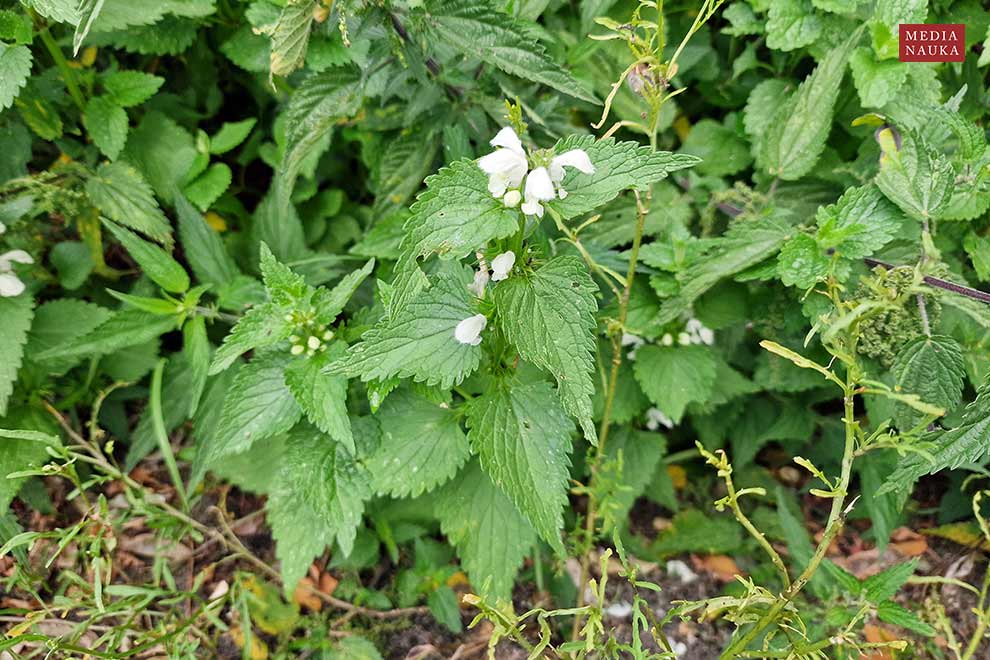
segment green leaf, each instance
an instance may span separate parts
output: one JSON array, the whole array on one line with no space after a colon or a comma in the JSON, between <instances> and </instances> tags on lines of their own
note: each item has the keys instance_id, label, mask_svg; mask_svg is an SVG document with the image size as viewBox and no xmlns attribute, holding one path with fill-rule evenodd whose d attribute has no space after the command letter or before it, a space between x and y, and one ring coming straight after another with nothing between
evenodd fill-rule
<instances>
[{"instance_id":1,"label":"green leaf","mask_svg":"<svg viewBox=\"0 0 990 660\"><path fill-rule=\"evenodd\" d=\"M652 551L663 557L691 552L698 552L712 554L738 551L741 540L741 529L734 521L723 517L712 517L697 509L687 509L675 515L669 528L665 529L651 546Z\"/></svg>"},{"instance_id":2,"label":"green leaf","mask_svg":"<svg viewBox=\"0 0 990 660\"><path fill-rule=\"evenodd\" d=\"M857 31L841 45L829 51L816 68L801 84L796 91L777 111L767 128L757 155L757 164L772 175L788 181L799 179L812 169L821 155L832 124L833 111L845 70L848 57L860 35Z\"/></svg>"},{"instance_id":3,"label":"green leaf","mask_svg":"<svg viewBox=\"0 0 990 660\"><path fill-rule=\"evenodd\" d=\"M712 248L680 274L681 288L677 296L664 302L656 319L657 323L667 323L675 319L688 309L693 302L723 279L736 274L753 266L776 254L795 230L781 219L770 217L734 223L725 234L712 244Z\"/></svg>"},{"instance_id":4,"label":"green leaf","mask_svg":"<svg viewBox=\"0 0 990 660\"><path fill-rule=\"evenodd\" d=\"M900 210L885 197L875 185L868 185L848 189L836 203L820 208L816 216L818 227L818 243L826 248L832 248L843 257L850 259L859 259L874 254L898 235L904 217Z\"/></svg>"},{"instance_id":5,"label":"green leaf","mask_svg":"<svg viewBox=\"0 0 990 660\"><path fill-rule=\"evenodd\" d=\"M183 192L186 198L202 211L207 211L227 189L232 181L232 173L229 166L224 163L214 163L209 168L190 183L184 187Z\"/></svg>"},{"instance_id":6,"label":"green leaf","mask_svg":"<svg viewBox=\"0 0 990 660\"><path fill-rule=\"evenodd\" d=\"M198 153L192 136L175 122L159 112L149 112L135 128L130 131L124 153L127 160L139 169L160 199L171 205L176 193L196 159Z\"/></svg>"},{"instance_id":7,"label":"green leaf","mask_svg":"<svg viewBox=\"0 0 990 660\"><path fill-rule=\"evenodd\" d=\"M481 398L472 400L468 408L469 439L480 460L482 466L498 487L502 489L529 520L540 535L556 550L563 551L560 534L563 523L563 507L567 500L570 459L572 424L560 406L557 398L547 383L533 383L525 385L497 386Z\"/></svg>"},{"instance_id":8,"label":"green leaf","mask_svg":"<svg viewBox=\"0 0 990 660\"><path fill-rule=\"evenodd\" d=\"M748 144L732 129L713 119L703 119L693 125L681 149L683 153L696 156L702 160L697 166L699 172L714 176L726 176L736 174L747 168L752 161Z\"/></svg>"},{"instance_id":9,"label":"green leaf","mask_svg":"<svg viewBox=\"0 0 990 660\"><path fill-rule=\"evenodd\" d=\"M458 415L445 404L438 404L406 389L402 389L390 394L377 413L382 433L382 444L368 460L368 468L375 490L396 497L417 497L450 480L471 456L470 446L458 420Z\"/></svg>"},{"instance_id":10,"label":"green leaf","mask_svg":"<svg viewBox=\"0 0 990 660\"><path fill-rule=\"evenodd\" d=\"M41 467L48 459L45 445L60 446L60 440L55 436L32 429L0 429L0 514L6 513L10 504L27 477L8 478L7 475L17 472Z\"/></svg>"},{"instance_id":11,"label":"green leaf","mask_svg":"<svg viewBox=\"0 0 990 660\"><path fill-rule=\"evenodd\" d=\"M896 564L875 575L868 577L863 583L865 598L875 604L879 604L892 598L914 573L918 563L918 558Z\"/></svg>"},{"instance_id":12,"label":"green leaf","mask_svg":"<svg viewBox=\"0 0 990 660\"><path fill-rule=\"evenodd\" d=\"M11 45L0 43L0 111L10 108L21 89L26 84L31 72L32 54L28 46L24 45Z\"/></svg>"},{"instance_id":13,"label":"green leaf","mask_svg":"<svg viewBox=\"0 0 990 660\"><path fill-rule=\"evenodd\" d=\"M251 307L240 319L215 353L209 371L211 375L224 371L240 356L250 350L272 346L286 340L292 333L293 327L285 319L286 313L282 307L270 302Z\"/></svg>"},{"instance_id":14,"label":"green leaf","mask_svg":"<svg viewBox=\"0 0 990 660\"><path fill-rule=\"evenodd\" d=\"M931 404L950 412L960 404L965 378L965 363L961 347L954 338L943 335L935 335L930 337L920 337L901 348L894 360L893 373L896 380L897 391L917 395L926 403ZM920 421L923 415L905 404L898 404L895 408L895 421L899 429L909 430Z\"/></svg>"},{"instance_id":15,"label":"green leaf","mask_svg":"<svg viewBox=\"0 0 990 660\"><path fill-rule=\"evenodd\" d=\"M701 161L695 156L661 151L651 152L649 148L634 142L616 142L612 137L596 141L593 136L581 136L573 135L560 140L553 147L554 153L560 154L573 149L584 149L595 169L595 174L587 175L573 168L569 169L560 185L568 193L565 198L550 203L566 220L597 209L613 199L625 190L634 189L644 190L648 185L663 180L672 172L692 167Z\"/></svg>"},{"instance_id":16,"label":"green leaf","mask_svg":"<svg viewBox=\"0 0 990 660\"><path fill-rule=\"evenodd\" d=\"M511 75L546 85L575 98L597 104L598 100L582 84L561 68L547 55L541 45L528 37L526 28L515 19L499 11L487 0L428 0L424 4L425 14L423 18L424 26L433 39L460 51L466 56L479 59Z\"/></svg>"},{"instance_id":17,"label":"green leaf","mask_svg":"<svg viewBox=\"0 0 990 660\"><path fill-rule=\"evenodd\" d=\"M374 268L374 259L369 259L362 268L354 271L343 277L332 290L319 289L314 297L313 303L319 310L322 315L328 318L334 318L338 316L348 301Z\"/></svg>"},{"instance_id":18,"label":"green leaf","mask_svg":"<svg viewBox=\"0 0 990 660\"><path fill-rule=\"evenodd\" d=\"M893 140L881 141L882 154L880 170L876 178L876 183L886 196L908 215L918 220L937 218L940 211L947 205L952 194L955 173L949 160L932 149L921 136L904 131L901 137L901 146L897 148Z\"/></svg>"},{"instance_id":19,"label":"green leaf","mask_svg":"<svg viewBox=\"0 0 990 660\"><path fill-rule=\"evenodd\" d=\"M431 612L437 622L443 625L452 632L460 633L463 629L457 595L448 585L442 585L429 594L427 602Z\"/></svg>"},{"instance_id":20,"label":"green leaf","mask_svg":"<svg viewBox=\"0 0 990 660\"><path fill-rule=\"evenodd\" d=\"M81 241L61 241L52 248L48 258L58 273L59 284L64 288L70 290L76 289L83 285L93 271L94 265L89 247Z\"/></svg>"},{"instance_id":21,"label":"green leaf","mask_svg":"<svg viewBox=\"0 0 990 660\"><path fill-rule=\"evenodd\" d=\"M78 8L79 2L75 0L28 0L27 4L40 14L45 17L61 23L68 23L75 25L79 21L78 12Z\"/></svg>"},{"instance_id":22,"label":"green leaf","mask_svg":"<svg viewBox=\"0 0 990 660\"><path fill-rule=\"evenodd\" d=\"M382 660L382 657L372 642L364 638L352 635L340 640L331 648L324 652L327 660Z\"/></svg>"},{"instance_id":23,"label":"green leaf","mask_svg":"<svg viewBox=\"0 0 990 660\"><path fill-rule=\"evenodd\" d=\"M773 122L778 110L787 100L793 84L786 80L773 78L764 80L757 84L749 94L743 114L743 123L745 131L754 143L753 153L758 155L762 147L762 139L766 131Z\"/></svg>"},{"instance_id":24,"label":"green leaf","mask_svg":"<svg viewBox=\"0 0 990 660\"><path fill-rule=\"evenodd\" d=\"M90 137L103 154L111 160L115 160L124 148L126 142L128 129L128 118L125 110L106 97L98 96L89 100L82 118L84 125Z\"/></svg>"},{"instance_id":25,"label":"green leaf","mask_svg":"<svg viewBox=\"0 0 990 660\"><path fill-rule=\"evenodd\" d=\"M32 357L41 361L53 359L92 355L104 355L111 354L125 348L147 343L165 333L176 329L176 318L154 314L138 310L123 310L115 313L93 330L62 344L54 346Z\"/></svg>"},{"instance_id":26,"label":"green leaf","mask_svg":"<svg viewBox=\"0 0 990 660\"><path fill-rule=\"evenodd\" d=\"M79 362L81 356L72 356L65 358L41 360L39 356L52 348L67 344L91 331L108 319L111 315L110 311L97 305L74 299L63 298L47 302L37 308L30 332L25 354L31 362L42 365L47 373L60 375Z\"/></svg>"},{"instance_id":27,"label":"green leaf","mask_svg":"<svg viewBox=\"0 0 990 660\"><path fill-rule=\"evenodd\" d=\"M474 588L483 595L504 599L509 599L516 574L536 539L532 527L503 492L495 486L477 462L471 462L455 480L438 492L434 500L442 531L455 547Z\"/></svg>"},{"instance_id":28,"label":"green leaf","mask_svg":"<svg viewBox=\"0 0 990 660\"><path fill-rule=\"evenodd\" d=\"M171 226L159 207L148 184L137 170L122 162L102 164L86 184L86 192L94 204L109 218L121 224L141 232L158 242L167 244L171 242Z\"/></svg>"},{"instance_id":29,"label":"green leaf","mask_svg":"<svg viewBox=\"0 0 990 660\"><path fill-rule=\"evenodd\" d=\"M254 443L288 431L301 417L302 413L284 379L286 357L278 354L270 354L256 357L238 371L227 393L217 427L213 437L209 439L203 464L207 466L228 455L240 453L249 450Z\"/></svg>"},{"instance_id":30,"label":"green leaf","mask_svg":"<svg viewBox=\"0 0 990 660\"><path fill-rule=\"evenodd\" d=\"M824 280L828 274L831 261L811 235L801 233L796 235L783 245L778 256L778 273L782 283L788 286L794 286L805 290L811 288L818 282Z\"/></svg>"},{"instance_id":31,"label":"green leaf","mask_svg":"<svg viewBox=\"0 0 990 660\"><path fill-rule=\"evenodd\" d=\"M108 100L117 105L125 108L140 105L153 96L157 92L164 82L164 78L155 75L137 71L117 71L107 75L103 81L103 87L106 93Z\"/></svg>"},{"instance_id":32,"label":"green leaf","mask_svg":"<svg viewBox=\"0 0 990 660\"><path fill-rule=\"evenodd\" d=\"M313 0L289 0L283 8L273 31L270 58L271 76L286 76L302 66L304 62L308 43L317 5Z\"/></svg>"},{"instance_id":33,"label":"green leaf","mask_svg":"<svg viewBox=\"0 0 990 660\"><path fill-rule=\"evenodd\" d=\"M598 289L581 260L571 256L562 256L551 260L534 272L515 274L494 286L494 298L498 312L497 322L509 341L517 348L522 358L552 373L558 384L558 391L565 409L578 419L587 438L594 443L597 437L592 418L592 408L595 337L597 304L595 298Z\"/></svg>"},{"instance_id":34,"label":"green leaf","mask_svg":"<svg viewBox=\"0 0 990 660\"><path fill-rule=\"evenodd\" d=\"M28 340L28 334L34 315L34 300L30 295L24 293L14 297L0 297L0 336L4 337L0 344L0 418L6 414L9 401L24 354L24 347ZM6 510L6 506L0 506L0 511Z\"/></svg>"},{"instance_id":35,"label":"green leaf","mask_svg":"<svg viewBox=\"0 0 990 660\"><path fill-rule=\"evenodd\" d=\"M907 80L908 66L897 60L877 60L871 48L859 48L850 56L850 65L854 82L862 104L866 108L881 108L894 98Z\"/></svg>"},{"instance_id":36,"label":"green leaf","mask_svg":"<svg viewBox=\"0 0 990 660\"><path fill-rule=\"evenodd\" d=\"M183 328L183 358L191 372L191 383L189 397L188 417L192 418L195 414L207 382L211 348L207 334L205 317L201 316L196 316L187 320Z\"/></svg>"},{"instance_id":37,"label":"green leaf","mask_svg":"<svg viewBox=\"0 0 990 660\"><path fill-rule=\"evenodd\" d=\"M151 280L167 291L175 293L181 293L187 291L190 285L189 277L182 266L160 247L144 240L132 232L109 221L104 220L104 224L124 247Z\"/></svg>"},{"instance_id":38,"label":"green leaf","mask_svg":"<svg viewBox=\"0 0 990 660\"><path fill-rule=\"evenodd\" d=\"M411 207L412 215L405 223L406 238L403 243L403 250L416 256L427 256L434 253L445 259L459 259L475 251L488 242L509 236L518 231L521 214L518 209L506 208L501 200L494 198L488 190L487 177L474 161L462 160L453 163L426 179L426 189Z\"/></svg>"},{"instance_id":39,"label":"green leaf","mask_svg":"<svg viewBox=\"0 0 990 660\"><path fill-rule=\"evenodd\" d=\"M708 348L701 346L666 347L651 345L640 348L637 352L634 367L635 376L643 390L654 404L675 423L679 422L687 405L693 402L704 403L713 392L717 367L715 357Z\"/></svg>"},{"instance_id":40,"label":"green leaf","mask_svg":"<svg viewBox=\"0 0 990 660\"><path fill-rule=\"evenodd\" d=\"M349 451L354 452L355 448L346 406L347 381L344 377L325 374L324 369L328 364L342 355L346 348L341 342L333 342L327 351L318 353L310 357L300 356L293 359L285 369L285 382L309 421L334 440L343 444Z\"/></svg>"},{"instance_id":41,"label":"green leaf","mask_svg":"<svg viewBox=\"0 0 990 660\"><path fill-rule=\"evenodd\" d=\"M439 144L432 131L422 126L415 126L404 130L398 137L387 144L384 152L374 171L374 179L371 188L375 192L374 213L375 218L383 218L403 207L420 187L423 180L432 170Z\"/></svg>"},{"instance_id":42,"label":"green leaf","mask_svg":"<svg viewBox=\"0 0 990 660\"><path fill-rule=\"evenodd\" d=\"M217 133L210 138L210 153L217 155L223 154L235 148L243 142L250 134L257 122L257 119L252 117L238 122L225 122Z\"/></svg>"},{"instance_id":43,"label":"green leaf","mask_svg":"<svg viewBox=\"0 0 990 660\"><path fill-rule=\"evenodd\" d=\"M80 0L77 11L78 15L78 20L73 38L73 56L77 55L80 48L87 35L98 18L106 0Z\"/></svg>"},{"instance_id":44,"label":"green leaf","mask_svg":"<svg viewBox=\"0 0 990 660\"><path fill-rule=\"evenodd\" d=\"M791 51L811 44L816 41L822 32L822 23L814 8L811 0L770 0L766 26L767 36L767 46L772 49L784 51Z\"/></svg>"},{"instance_id":45,"label":"green leaf","mask_svg":"<svg viewBox=\"0 0 990 660\"><path fill-rule=\"evenodd\" d=\"M886 623L899 626L916 633L928 637L934 637L937 633L935 628L921 620L917 615L894 602L889 600L879 604L877 608L877 615L878 619Z\"/></svg>"},{"instance_id":46,"label":"green leaf","mask_svg":"<svg viewBox=\"0 0 990 660\"><path fill-rule=\"evenodd\" d=\"M363 95L363 85L358 70L350 68L336 68L307 77L292 94L285 112L287 126L285 148L275 183L276 195L279 209L285 209L290 203L290 195L305 158L313 147L329 134L336 123L354 114L359 110Z\"/></svg>"},{"instance_id":47,"label":"green leaf","mask_svg":"<svg viewBox=\"0 0 990 660\"><path fill-rule=\"evenodd\" d=\"M329 366L329 372L352 377L360 376L363 381L411 377L416 381L449 389L453 384L458 384L478 367L482 353L481 347L459 343L453 334L457 324L478 312L469 304L467 286L453 275L442 274L434 277L429 288L419 293L395 313L394 317L385 319L378 325L364 334L361 342L350 347L346 356Z\"/></svg>"},{"instance_id":48,"label":"green leaf","mask_svg":"<svg viewBox=\"0 0 990 660\"><path fill-rule=\"evenodd\" d=\"M179 234L185 256L196 278L200 283L209 284L217 289L230 282L240 274L240 270L227 252L219 235L207 223L197 210L181 195L177 195L174 200L177 213Z\"/></svg>"}]
</instances>

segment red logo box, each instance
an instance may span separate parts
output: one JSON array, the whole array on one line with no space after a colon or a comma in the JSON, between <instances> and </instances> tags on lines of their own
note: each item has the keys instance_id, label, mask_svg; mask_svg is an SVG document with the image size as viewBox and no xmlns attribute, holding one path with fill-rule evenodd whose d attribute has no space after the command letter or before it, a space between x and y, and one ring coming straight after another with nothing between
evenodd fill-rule
<instances>
[{"instance_id":1,"label":"red logo box","mask_svg":"<svg viewBox=\"0 0 990 660\"><path fill-rule=\"evenodd\" d=\"M905 62L963 62L965 57L965 24L899 24L899 60Z\"/></svg>"}]
</instances>

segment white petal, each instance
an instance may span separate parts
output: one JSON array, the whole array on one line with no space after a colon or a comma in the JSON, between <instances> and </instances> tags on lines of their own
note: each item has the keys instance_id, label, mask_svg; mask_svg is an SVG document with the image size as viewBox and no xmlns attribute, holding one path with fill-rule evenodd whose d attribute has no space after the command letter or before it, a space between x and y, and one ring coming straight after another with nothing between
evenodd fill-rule
<instances>
[{"instance_id":1,"label":"white petal","mask_svg":"<svg viewBox=\"0 0 990 660\"><path fill-rule=\"evenodd\" d=\"M19 280L17 276L9 273L4 273L0 275L0 297L12 297L20 295L25 289L24 283Z\"/></svg>"},{"instance_id":2,"label":"white petal","mask_svg":"<svg viewBox=\"0 0 990 660\"><path fill-rule=\"evenodd\" d=\"M508 175L515 172L520 168L527 169L528 165L525 156L508 149L497 149L497 150L480 158L478 162L479 167L487 174L503 174Z\"/></svg>"},{"instance_id":3,"label":"white petal","mask_svg":"<svg viewBox=\"0 0 990 660\"><path fill-rule=\"evenodd\" d=\"M585 174L593 174L595 169L586 152L580 149L573 149L557 156L552 159L551 166L569 167L573 167Z\"/></svg>"},{"instance_id":4,"label":"white petal","mask_svg":"<svg viewBox=\"0 0 990 660\"><path fill-rule=\"evenodd\" d=\"M521 193L517 190L510 190L504 194L503 201L504 205L509 208L513 208L519 205L521 201L522 197Z\"/></svg>"},{"instance_id":5,"label":"white petal","mask_svg":"<svg viewBox=\"0 0 990 660\"><path fill-rule=\"evenodd\" d=\"M487 269L479 269L475 274L472 284L467 287L476 297L480 298L484 296L485 289L489 280L489 275Z\"/></svg>"},{"instance_id":6,"label":"white petal","mask_svg":"<svg viewBox=\"0 0 990 660\"><path fill-rule=\"evenodd\" d=\"M15 262L23 264L30 264L34 263L33 259L25 250L15 249L0 255L0 270L10 270L10 263Z\"/></svg>"},{"instance_id":7,"label":"white petal","mask_svg":"<svg viewBox=\"0 0 990 660\"><path fill-rule=\"evenodd\" d=\"M504 173L494 173L489 176L488 187L489 192L496 198L501 197L505 192L508 187L509 179Z\"/></svg>"},{"instance_id":8,"label":"white petal","mask_svg":"<svg viewBox=\"0 0 990 660\"><path fill-rule=\"evenodd\" d=\"M545 201L555 199L555 192L554 187L546 167L538 167L530 172L526 178L524 195L527 202L534 201Z\"/></svg>"},{"instance_id":9,"label":"white petal","mask_svg":"<svg viewBox=\"0 0 990 660\"><path fill-rule=\"evenodd\" d=\"M492 277L492 281L501 281L506 279L511 271L515 263L516 257L513 251L509 251L500 254L493 259L491 264L493 272Z\"/></svg>"},{"instance_id":10,"label":"white petal","mask_svg":"<svg viewBox=\"0 0 990 660\"><path fill-rule=\"evenodd\" d=\"M678 343L683 346L691 344L691 338L689 334L685 332L678 333Z\"/></svg>"},{"instance_id":11,"label":"white petal","mask_svg":"<svg viewBox=\"0 0 990 660\"><path fill-rule=\"evenodd\" d=\"M459 322L454 331L455 339L462 344L468 344L476 347L481 341L480 333L487 326L487 318L482 314L478 314L467 318Z\"/></svg>"},{"instance_id":12,"label":"white petal","mask_svg":"<svg viewBox=\"0 0 990 660\"><path fill-rule=\"evenodd\" d=\"M6 232L6 225L2 222L0 222L0 234L2 234Z\"/></svg>"},{"instance_id":13,"label":"white petal","mask_svg":"<svg viewBox=\"0 0 990 660\"><path fill-rule=\"evenodd\" d=\"M519 154L525 154L524 149L518 136L514 130L510 127L503 127L490 142L493 147L503 147L511 150Z\"/></svg>"},{"instance_id":14,"label":"white petal","mask_svg":"<svg viewBox=\"0 0 990 660\"><path fill-rule=\"evenodd\" d=\"M640 337L630 333L623 333L620 341L622 346L628 346L632 345L636 347L642 346L646 342Z\"/></svg>"},{"instance_id":15,"label":"white petal","mask_svg":"<svg viewBox=\"0 0 990 660\"><path fill-rule=\"evenodd\" d=\"M673 337L669 332L663 335L661 341L662 345L667 346L671 346L673 343Z\"/></svg>"},{"instance_id":16,"label":"white petal","mask_svg":"<svg viewBox=\"0 0 990 660\"><path fill-rule=\"evenodd\" d=\"M712 330L706 327L704 327L699 331L699 335L702 342L707 345L712 345L714 342L714 334Z\"/></svg>"},{"instance_id":17,"label":"white petal","mask_svg":"<svg viewBox=\"0 0 990 660\"><path fill-rule=\"evenodd\" d=\"M537 201L528 201L521 204L521 209L525 215L535 215L538 217L543 218L544 210L541 204Z\"/></svg>"}]
</instances>

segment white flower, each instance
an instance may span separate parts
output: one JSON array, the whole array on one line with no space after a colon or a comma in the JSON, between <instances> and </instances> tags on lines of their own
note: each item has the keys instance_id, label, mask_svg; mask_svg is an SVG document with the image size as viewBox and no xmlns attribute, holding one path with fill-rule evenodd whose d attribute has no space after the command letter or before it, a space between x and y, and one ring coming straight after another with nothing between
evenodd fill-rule
<instances>
[{"instance_id":1,"label":"white flower","mask_svg":"<svg viewBox=\"0 0 990 660\"><path fill-rule=\"evenodd\" d=\"M686 324L686 332L690 335L691 343L711 345L714 343L714 334L712 330L706 327L703 323L696 319L692 318Z\"/></svg>"},{"instance_id":2,"label":"white flower","mask_svg":"<svg viewBox=\"0 0 990 660\"><path fill-rule=\"evenodd\" d=\"M521 193L517 190L513 189L505 193L503 200L504 205L509 208L514 208L519 205L522 199Z\"/></svg>"},{"instance_id":3,"label":"white flower","mask_svg":"<svg viewBox=\"0 0 990 660\"><path fill-rule=\"evenodd\" d=\"M2 222L0 222L0 235L1 235L6 232L6 225Z\"/></svg>"},{"instance_id":4,"label":"white flower","mask_svg":"<svg viewBox=\"0 0 990 660\"><path fill-rule=\"evenodd\" d=\"M498 147L495 151L479 159L478 165L489 177L488 188L492 195L498 198L503 197L508 189L519 189L528 171L528 161L520 140L514 130L510 127L503 127L490 143L493 147ZM513 197L504 201L508 202L518 197Z\"/></svg>"},{"instance_id":5,"label":"white flower","mask_svg":"<svg viewBox=\"0 0 990 660\"><path fill-rule=\"evenodd\" d=\"M632 346L632 350L627 353L627 358L631 361L635 361L637 351L645 342L641 337L628 333L623 333L620 342L622 346Z\"/></svg>"},{"instance_id":6,"label":"white flower","mask_svg":"<svg viewBox=\"0 0 990 660\"><path fill-rule=\"evenodd\" d=\"M30 264L34 263L32 258L29 254L22 250L12 250L0 255L0 296L5 297L12 297L20 295L25 289L25 285L17 276L13 271L12 263Z\"/></svg>"},{"instance_id":7,"label":"white flower","mask_svg":"<svg viewBox=\"0 0 990 660\"><path fill-rule=\"evenodd\" d=\"M479 268L475 273L472 284L468 286L469 291L477 297L481 299L484 295L485 289L489 281L489 274L486 266L482 263Z\"/></svg>"},{"instance_id":8,"label":"white flower","mask_svg":"<svg viewBox=\"0 0 990 660\"><path fill-rule=\"evenodd\" d=\"M553 200L556 196L554 186L548 171L546 167L539 167L530 172L526 179L524 195L525 200L520 209L527 215L543 216L544 210L540 202Z\"/></svg>"},{"instance_id":9,"label":"white flower","mask_svg":"<svg viewBox=\"0 0 990 660\"><path fill-rule=\"evenodd\" d=\"M678 333L678 343L683 346L689 345L692 343L691 338L689 334L685 332Z\"/></svg>"},{"instance_id":10,"label":"white flower","mask_svg":"<svg viewBox=\"0 0 990 660\"><path fill-rule=\"evenodd\" d=\"M516 257L513 251L507 251L496 256L491 262L492 272L491 281L501 281L507 279L515 263Z\"/></svg>"},{"instance_id":11,"label":"white flower","mask_svg":"<svg viewBox=\"0 0 990 660\"><path fill-rule=\"evenodd\" d=\"M661 411L654 407L652 407L647 410L646 415L647 419L646 426L650 431L656 431L661 425L668 429L672 429L675 423Z\"/></svg>"},{"instance_id":12,"label":"white flower","mask_svg":"<svg viewBox=\"0 0 990 660\"><path fill-rule=\"evenodd\" d=\"M672 346L674 341L672 336L670 333L666 333L661 337L661 342L663 346Z\"/></svg>"},{"instance_id":13,"label":"white flower","mask_svg":"<svg viewBox=\"0 0 990 660\"><path fill-rule=\"evenodd\" d=\"M477 314L460 321L457 325L454 332L455 339L462 344L468 344L476 347L481 341L480 333L487 326L487 318L482 314Z\"/></svg>"},{"instance_id":14,"label":"white flower","mask_svg":"<svg viewBox=\"0 0 990 660\"><path fill-rule=\"evenodd\" d=\"M554 157L551 161L549 170L550 176L558 191L558 195L560 199L564 199L568 194L560 185L565 175L564 167L573 167L585 174L593 174L595 169L589 157L585 151L578 149L574 149Z\"/></svg>"}]
</instances>

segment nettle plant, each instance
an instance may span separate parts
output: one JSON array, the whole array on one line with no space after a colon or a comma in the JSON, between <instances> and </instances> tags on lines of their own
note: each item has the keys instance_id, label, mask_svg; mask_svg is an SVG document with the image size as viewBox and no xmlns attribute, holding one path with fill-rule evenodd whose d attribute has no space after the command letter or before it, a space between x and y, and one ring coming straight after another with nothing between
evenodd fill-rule
<instances>
[{"instance_id":1,"label":"nettle plant","mask_svg":"<svg viewBox=\"0 0 990 660\"><path fill-rule=\"evenodd\" d=\"M912 612L893 599L918 566L910 560L861 581L826 556L851 519L867 517L878 548L911 510L910 489L924 475L962 467L982 476L988 449L988 296L965 283L990 280L990 157L986 137L985 53L955 68L897 62L896 25L905 22L978 20L975 2L819 2L581 3L580 15L557 3L456 0L377 3L255 0L249 3L24 0L0 15L0 437L0 536L11 553L46 537L68 543L96 524L74 594L104 612L118 520L99 488L122 482L132 511L172 540L217 533L197 515L217 479L262 495L279 567L254 564L291 594L319 556L351 571L375 564L382 548L396 566L414 541L417 562L399 581L402 599L426 597L435 615L455 630L461 625L447 561L419 563L424 538L439 533L453 546L472 587L465 601L493 624L491 646L513 640L534 656L674 657L662 627L680 616L734 623L724 657L849 657L906 642L866 642L862 625L877 618L922 638L943 634L959 658L975 658L988 623L987 582L980 591L977 634L961 645L936 603ZM635 556L737 552L759 556L723 595L675 606L660 619L640 591L663 588L640 579ZM66 479L85 513L61 532L22 532L8 509L14 497L44 506L40 476ZM812 544L796 496L763 468L770 445L783 450L806 498L824 506L821 538ZM611 544L633 599L633 641L621 640L606 626ZM557 608L515 614L509 597L524 565L542 593L552 571ZM675 512L670 527L653 541L630 531L629 510L644 495ZM157 449L176 493L170 504L146 492L127 472ZM685 488L704 511L682 508L669 470L694 459L697 486ZM232 532L222 538L241 557L251 556ZM374 599L353 581L337 593ZM985 528L978 490L972 512Z\"/></svg>"}]
</instances>

